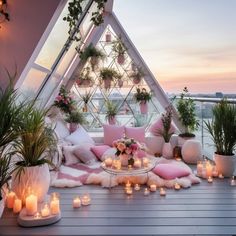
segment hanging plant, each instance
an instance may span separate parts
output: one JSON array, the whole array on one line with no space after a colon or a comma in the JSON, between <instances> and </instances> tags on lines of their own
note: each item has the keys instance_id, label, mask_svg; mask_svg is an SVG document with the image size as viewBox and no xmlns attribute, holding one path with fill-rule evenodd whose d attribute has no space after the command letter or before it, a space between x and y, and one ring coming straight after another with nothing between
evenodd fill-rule
<instances>
[{"instance_id":1,"label":"hanging plant","mask_svg":"<svg viewBox=\"0 0 236 236\"><path fill-rule=\"evenodd\" d=\"M112 32L108 31L105 36L105 41L108 43L112 42L111 41L111 33Z\"/></svg>"},{"instance_id":2,"label":"hanging plant","mask_svg":"<svg viewBox=\"0 0 236 236\"><path fill-rule=\"evenodd\" d=\"M117 58L117 63L121 65L124 64L125 60L125 54L127 50L127 49L122 41L121 37L118 37L118 39L112 42L112 49L115 54Z\"/></svg>"},{"instance_id":3,"label":"hanging plant","mask_svg":"<svg viewBox=\"0 0 236 236\"><path fill-rule=\"evenodd\" d=\"M69 41L79 41L82 39L77 36L79 34L80 30L78 26L78 21L80 17L84 10L82 5L85 5L87 1L85 0L72 0L72 1L68 3L68 12L67 16L64 17L63 20L68 22L69 26L68 35L69 33ZM98 26L103 23L103 14L107 0L94 0L94 1L97 5L97 6L96 10L92 12L92 16L90 20L91 21L92 21L95 26ZM79 48L77 46L76 50L79 52Z\"/></svg>"},{"instance_id":4,"label":"hanging plant","mask_svg":"<svg viewBox=\"0 0 236 236\"><path fill-rule=\"evenodd\" d=\"M85 67L79 76L79 77L76 81L77 85L80 87L82 86L87 87L91 87L93 82L93 80L91 76L90 75L90 69L91 68L87 67L86 68Z\"/></svg>"},{"instance_id":5,"label":"hanging plant","mask_svg":"<svg viewBox=\"0 0 236 236\"><path fill-rule=\"evenodd\" d=\"M133 84L139 84L141 82L142 78L144 75L144 74L141 68L137 67L136 67L135 71L129 76L133 79Z\"/></svg>"},{"instance_id":6,"label":"hanging plant","mask_svg":"<svg viewBox=\"0 0 236 236\"><path fill-rule=\"evenodd\" d=\"M114 69L110 68L103 68L100 72L100 76L103 81L104 81L104 85L105 89L109 89L111 86L111 82L115 79L113 78L117 78L118 74Z\"/></svg>"}]
</instances>

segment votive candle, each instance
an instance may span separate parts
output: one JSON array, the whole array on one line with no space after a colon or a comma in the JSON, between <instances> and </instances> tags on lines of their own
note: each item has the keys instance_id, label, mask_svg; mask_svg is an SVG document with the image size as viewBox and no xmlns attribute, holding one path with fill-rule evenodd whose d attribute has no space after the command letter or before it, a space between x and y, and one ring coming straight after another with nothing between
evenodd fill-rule
<instances>
[{"instance_id":1,"label":"votive candle","mask_svg":"<svg viewBox=\"0 0 236 236\"><path fill-rule=\"evenodd\" d=\"M109 158L106 158L104 162L106 163L104 164L108 167L111 167L113 163L113 161L111 157L107 157Z\"/></svg>"},{"instance_id":2,"label":"votive candle","mask_svg":"<svg viewBox=\"0 0 236 236\"><path fill-rule=\"evenodd\" d=\"M81 205L81 201L79 197L80 196L76 196L73 200L73 207L75 208L79 208Z\"/></svg>"},{"instance_id":3,"label":"votive candle","mask_svg":"<svg viewBox=\"0 0 236 236\"><path fill-rule=\"evenodd\" d=\"M144 193L145 196L149 195L150 193L149 189L147 188L145 188Z\"/></svg>"},{"instance_id":4,"label":"votive candle","mask_svg":"<svg viewBox=\"0 0 236 236\"><path fill-rule=\"evenodd\" d=\"M126 189L126 194L128 195L132 195L133 191L131 187L130 187Z\"/></svg>"},{"instance_id":5,"label":"votive candle","mask_svg":"<svg viewBox=\"0 0 236 236\"><path fill-rule=\"evenodd\" d=\"M81 201L82 205L87 206L85 205L90 205L91 203L91 199L89 194L84 194L81 199Z\"/></svg>"},{"instance_id":6,"label":"votive candle","mask_svg":"<svg viewBox=\"0 0 236 236\"><path fill-rule=\"evenodd\" d=\"M134 162L134 168L141 168L141 160L140 159L136 159Z\"/></svg>"},{"instance_id":7,"label":"votive candle","mask_svg":"<svg viewBox=\"0 0 236 236\"><path fill-rule=\"evenodd\" d=\"M224 177L222 173L220 173L218 177L221 179L224 179Z\"/></svg>"},{"instance_id":8,"label":"votive candle","mask_svg":"<svg viewBox=\"0 0 236 236\"><path fill-rule=\"evenodd\" d=\"M212 183L213 182L213 178L210 176L209 176L207 181L209 182L207 183Z\"/></svg>"},{"instance_id":9,"label":"votive candle","mask_svg":"<svg viewBox=\"0 0 236 236\"><path fill-rule=\"evenodd\" d=\"M149 159L145 157L143 159L143 165L144 167L148 167L149 161Z\"/></svg>"},{"instance_id":10,"label":"votive candle","mask_svg":"<svg viewBox=\"0 0 236 236\"><path fill-rule=\"evenodd\" d=\"M13 212L17 214L18 213L21 211L22 207L22 200L17 198L16 198L14 202L13 211Z\"/></svg>"},{"instance_id":11,"label":"votive candle","mask_svg":"<svg viewBox=\"0 0 236 236\"><path fill-rule=\"evenodd\" d=\"M166 194L166 192L164 188L160 188L160 196L165 196Z\"/></svg>"},{"instance_id":12,"label":"votive candle","mask_svg":"<svg viewBox=\"0 0 236 236\"><path fill-rule=\"evenodd\" d=\"M175 190L180 190L181 188L180 184L176 183L175 184L174 186Z\"/></svg>"},{"instance_id":13,"label":"votive candle","mask_svg":"<svg viewBox=\"0 0 236 236\"><path fill-rule=\"evenodd\" d=\"M48 204L49 203L45 203L42 208L41 211L41 216L44 217L48 217L50 214L50 208Z\"/></svg>"},{"instance_id":14,"label":"votive candle","mask_svg":"<svg viewBox=\"0 0 236 236\"><path fill-rule=\"evenodd\" d=\"M150 190L151 192L155 192L157 190L157 186L155 184L151 184L150 186Z\"/></svg>"},{"instance_id":15,"label":"votive candle","mask_svg":"<svg viewBox=\"0 0 236 236\"><path fill-rule=\"evenodd\" d=\"M134 190L135 189L137 191L141 190L140 189L140 185L139 184L135 184Z\"/></svg>"},{"instance_id":16,"label":"votive candle","mask_svg":"<svg viewBox=\"0 0 236 236\"><path fill-rule=\"evenodd\" d=\"M7 205L7 208L12 209L14 205L15 197L16 199L16 194L12 191L10 191L7 195L6 201Z\"/></svg>"}]
</instances>

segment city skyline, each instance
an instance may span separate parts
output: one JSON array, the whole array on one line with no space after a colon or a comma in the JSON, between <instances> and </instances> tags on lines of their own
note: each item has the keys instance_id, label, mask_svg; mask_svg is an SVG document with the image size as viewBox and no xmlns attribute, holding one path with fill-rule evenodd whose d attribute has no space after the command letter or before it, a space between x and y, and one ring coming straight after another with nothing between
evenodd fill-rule
<instances>
[{"instance_id":1,"label":"city skyline","mask_svg":"<svg viewBox=\"0 0 236 236\"><path fill-rule=\"evenodd\" d=\"M201 0L197 1L191 0L148 0L144 1L138 0L116 0L114 3L114 11L123 26L133 42L162 87L167 92L181 92L184 86L188 86L190 93L214 93L219 91L225 93L236 93L236 43L236 31L233 23L236 22L236 15L233 13L236 8L236 1L232 0L223 1L221 0L215 0L213 5L212 0Z\"/></svg>"}]
</instances>

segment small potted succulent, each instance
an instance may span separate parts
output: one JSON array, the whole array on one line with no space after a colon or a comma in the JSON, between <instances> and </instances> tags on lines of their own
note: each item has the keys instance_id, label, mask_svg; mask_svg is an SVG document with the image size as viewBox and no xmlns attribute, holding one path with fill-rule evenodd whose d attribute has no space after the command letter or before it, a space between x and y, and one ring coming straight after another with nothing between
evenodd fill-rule
<instances>
[{"instance_id":1,"label":"small potted succulent","mask_svg":"<svg viewBox=\"0 0 236 236\"><path fill-rule=\"evenodd\" d=\"M111 125L115 125L116 123L116 116L118 112L118 105L114 103L113 102L108 100L108 102L107 100L105 104L106 106L106 119L107 119L109 124Z\"/></svg>"},{"instance_id":2,"label":"small potted succulent","mask_svg":"<svg viewBox=\"0 0 236 236\"><path fill-rule=\"evenodd\" d=\"M142 78L144 75L144 74L141 68L140 67L136 67L134 71L132 72L130 76L133 80L133 84L139 84L141 82Z\"/></svg>"},{"instance_id":3,"label":"small potted succulent","mask_svg":"<svg viewBox=\"0 0 236 236\"><path fill-rule=\"evenodd\" d=\"M113 41L112 44L112 50L115 54L116 55L118 64L122 65L123 63L124 65L125 59L125 54L127 50L127 49L122 41L121 37L118 37L117 40Z\"/></svg>"},{"instance_id":4,"label":"small potted succulent","mask_svg":"<svg viewBox=\"0 0 236 236\"><path fill-rule=\"evenodd\" d=\"M69 129L71 133L75 131L78 127L79 124L83 124L85 123L85 119L83 113L81 112L77 109L77 110L72 111L71 113L66 115L65 121L68 123L69 123Z\"/></svg>"},{"instance_id":5,"label":"small potted succulent","mask_svg":"<svg viewBox=\"0 0 236 236\"><path fill-rule=\"evenodd\" d=\"M228 101L223 99L222 101L214 106L212 110L213 114L212 120L205 122L206 128L211 136L215 146L216 150L214 157L216 164L217 169L219 173L226 177L230 177L233 175L235 167L235 162L236 140L236 106L227 102Z\"/></svg>"},{"instance_id":6,"label":"small potted succulent","mask_svg":"<svg viewBox=\"0 0 236 236\"><path fill-rule=\"evenodd\" d=\"M83 50L80 55L81 60L86 61L90 58L90 62L93 72L95 69L98 65L100 60L103 60L105 57L104 53L100 50L96 48L91 44Z\"/></svg>"},{"instance_id":7,"label":"small potted succulent","mask_svg":"<svg viewBox=\"0 0 236 236\"><path fill-rule=\"evenodd\" d=\"M116 72L117 71L111 68L103 68L100 72L100 76L104 83L105 90L106 89L110 89L111 85L111 83L116 77L117 79L118 73Z\"/></svg>"},{"instance_id":8,"label":"small potted succulent","mask_svg":"<svg viewBox=\"0 0 236 236\"><path fill-rule=\"evenodd\" d=\"M134 95L135 100L138 102L139 102L140 106L140 112L143 114L147 114L148 110L148 103L151 99L152 95L150 91L149 93L146 89L147 88L141 88L143 89L138 88L137 87L136 92Z\"/></svg>"}]
</instances>

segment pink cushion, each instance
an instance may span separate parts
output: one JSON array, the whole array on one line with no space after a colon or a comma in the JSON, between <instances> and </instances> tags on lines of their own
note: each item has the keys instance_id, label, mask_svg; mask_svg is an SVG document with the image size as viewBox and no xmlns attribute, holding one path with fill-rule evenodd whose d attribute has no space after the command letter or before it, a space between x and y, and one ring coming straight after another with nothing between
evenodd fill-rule
<instances>
[{"instance_id":1,"label":"pink cushion","mask_svg":"<svg viewBox=\"0 0 236 236\"><path fill-rule=\"evenodd\" d=\"M125 129L124 126L110 125L103 124L105 125L103 125L104 135L104 144L107 145L112 146L112 145L114 141L123 137L124 137L124 133Z\"/></svg>"},{"instance_id":2,"label":"pink cushion","mask_svg":"<svg viewBox=\"0 0 236 236\"><path fill-rule=\"evenodd\" d=\"M159 136L161 131L163 131L163 123L161 118L157 119L157 121L153 123L149 129L149 132L156 136ZM175 128L173 124L171 122L171 127L169 131L169 133L173 133L175 132Z\"/></svg>"},{"instance_id":3,"label":"pink cushion","mask_svg":"<svg viewBox=\"0 0 236 236\"><path fill-rule=\"evenodd\" d=\"M86 143L88 144L84 143L86 144L74 146L73 154L81 161L86 164L91 164L98 160L97 159L96 155L94 155L94 154L90 149L95 145L90 144Z\"/></svg>"},{"instance_id":4,"label":"pink cushion","mask_svg":"<svg viewBox=\"0 0 236 236\"><path fill-rule=\"evenodd\" d=\"M182 166L171 164L159 164L154 168L153 172L157 175L163 178L164 179L168 180L182 177L187 176L192 172L187 168L185 168Z\"/></svg>"},{"instance_id":5,"label":"pink cushion","mask_svg":"<svg viewBox=\"0 0 236 236\"><path fill-rule=\"evenodd\" d=\"M145 127L125 127L125 133L126 137L135 139L136 140L142 143L145 143Z\"/></svg>"},{"instance_id":6,"label":"pink cushion","mask_svg":"<svg viewBox=\"0 0 236 236\"><path fill-rule=\"evenodd\" d=\"M91 147L91 150L95 155L98 159L102 160L102 157L105 152L112 147L108 146L109 145L101 145L99 146L95 146Z\"/></svg>"}]
</instances>

